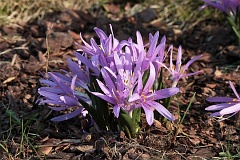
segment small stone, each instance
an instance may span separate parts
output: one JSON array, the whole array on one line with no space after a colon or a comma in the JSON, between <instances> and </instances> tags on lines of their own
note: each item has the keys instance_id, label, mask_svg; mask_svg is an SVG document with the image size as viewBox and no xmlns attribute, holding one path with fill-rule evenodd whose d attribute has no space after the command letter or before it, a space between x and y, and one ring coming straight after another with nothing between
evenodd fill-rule
<instances>
[{"instance_id":1,"label":"small stone","mask_svg":"<svg viewBox=\"0 0 240 160\"><path fill-rule=\"evenodd\" d=\"M140 20L141 18L142 22L147 23L153 20L157 17L157 15L155 11L155 10L152 9L152 8L148 8L144 10L140 13Z\"/></svg>"}]
</instances>

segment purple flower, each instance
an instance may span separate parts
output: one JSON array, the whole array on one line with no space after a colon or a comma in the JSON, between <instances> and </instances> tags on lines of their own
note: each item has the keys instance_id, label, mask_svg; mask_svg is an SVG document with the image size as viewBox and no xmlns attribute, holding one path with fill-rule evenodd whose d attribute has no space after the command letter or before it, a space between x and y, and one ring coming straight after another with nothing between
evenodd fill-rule
<instances>
[{"instance_id":1,"label":"purple flower","mask_svg":"<svg viewBox=\"0 0 240 160\"><path fill-rule=\"evenodd\" d=\"M146 86L143 86L142 79L142 75L139 73L138 83L134 93L130 98L129 96L128 102L133 103L134 101L135 105L135 109L136 108L142 107L146 115L146 118L149 125L151 125L154 121L154 116L153 112L155 109L166 118L169 120L173 121L174 119L173 115L163 106L159 103L154 100L157 100L162 99L170 97L174 95L180 91L180 89L175 87L155 91L151 89L156 78L156 74L155 69L152 63L150 61L149 68L149 77L145 85Z\"/></svg>"},{"instance_id":2,"label":"purple flower","mask_svg":"<svg viewBox=\"0 0 240 160\"><path fill-rule=\"evenodd\" d=\"M204 110L213 111L219 111L210 115L210 117L215 117L215 116L219 118L220 120L224 120L229 118L236 114L236 113L240 111L240 97L236 90L231 81L229 81L229 83L233 91L237 98L221 97L211 97L206 99L207 101L212 102L224 102L219 104L209 106ZM224 118L223 116L225 115L229 115L230 113L230 116Z\"/></svg>"},{"instance_id":3,"label":"purple flower","mask_svg":"<svg viewBox=\"0 0 240 160\"><path fill-rule=\"evenodd\" d=\"M101 81L97 80L98 84L101 89L103 93L93 92L91 93L97 96L114 105L113 107L113 111L116 117L118 118L120 110L120 108L122 108L126 111L131 111L133 108L132 104L128 103L127 103L126 99L129 95L129 89L125 89L124 82L124 81L120 76L116 77L110 77L106 69L104 67L101 71L105 83L104 85ZM111 72L109 69L107 70Z\"/></svg>"},{"instance_id":4,"label":"purple flower","mask_svg":"<svg viewBox=\"0 0 240 160\"><path fill-rule=\"evenodd\" d=\"M210 0L203 0L207 5L211 6L220 10L224 12L229 15L236 15L237 7L240 7L240 1L238 0L214 0L216 1ZM204 8L204 7L205 6L201 7Z\"/></svg>"},{"instance_id":5,"label":"purple flower","mask_svg":"<svg viewBox=\"0 0 240 160\"><path fill-rule=\"evenodd\" d=\"M181 60L182 58L182 47L180 46L179 45L177 58L176 63L176 65L173 65L173 61L172 54L173 46L171 46L168 51L170 51L170 67L168 68L165 64L161 63L160 64L164 67L171 73L172 77L171 77L173 81L172 87L176 87L179 80L185 77L191 76L197 74L201 72L202 71L197 71L193 73L185 73L186 71L192 63L201 57L202 55L197 56L190 60L186 65L182 66Z\"/></svg>"},{"instance_id":6,"label":"purple flower","mask_svg":"<svg viewBox=\"0 0 240 160\"><path fill-rule=\"evenodd\" d=\"M164 59L164 53L166 40L165 36L162 38L160 44L157 45L157 44L159 37L159 32L156 32L154 35L150 34L149 35L149 43L145 45L143 43L142 37L139 31L136 32L137 40L137 44L135 45L135 49L138 53L138 55L143 54L144 56L144 58L142 62L142 71L148 70L150 61L155 67L157 73L160 67L159 63L162 63ZM135 57L138 58L138 56ZM148 50L147 48L148 46Z\"/></svg>"},{"instance_id":7,"label":"purple flower","mask_svg":"<svg viewBox=\"0 0 240 160\"><path fill-rule=\"evenodd\" d=\"M43 97L40 102L41 104L45 103L49 104L49 108L53 110L60 111L65 110L71 108L75 108L75 111L74 111L70 113L59 116L51 119L53 121L61 121L69 119L74 117L80 114L85 113L84 109L78 101L78 99L81 99L89 103L91 103L87 95L83 94L80 92L74 90L76 82L77 76L77 75L73 76L73 78L63 75L59 73L48 73L49 79L45 79L39 80L44 84L48 86L46 87L42 87L38 89L38 93L43 96Z\"/></svg>"},{"instance_id":8,"label":"purple flower","mask_svg":"<svg viewBox=\"0 0 240 160\"><path fill-rule=\"evenodd\" d=\"M100 29L96 27L94 29L100 40L100 44L97 44L95 40L92 37L90 40L90 44L88 44L82 37L80 33L80 37L84 45L78 44L79 48L80 49L76 50L84 53L91 57L91 59L92 65L100 69L101 67L108 66L108 68L113 59L113 54L114 52L118 52L119 41L115 38L113 32L112 27L110 24L110 29L112 33L108 36Z\"/></svg>"},{"instance_id":9,"label":"purple flower","mask_svg":"<svg viewBox=\"0 0 240 160\"><path fill-rule=\"evenodd\" d=\"M130 76L137 82L132 82L130 86L125 80L124 82L124 77L121 75L115 76L113 72L109 69L103 69L101 70L103 78L104 78L105 84L104 84L98 80L97 81L103 93L93 92L92 93L97 96L114 105L113 107L113 111L116 117L120 116L119 115L120 109L127 111L130 115L133 109L142 107L145 112L147 121L149 125L152 125L154 119L153 112L155 109L161 114L165 117L170 120L174 120L174 118L170 112L164 107L160 104L155 101L156 100L166 98L171 96L179 92L179 88L172 88L154 91L151 89L155 80L157 73L156 75L155 69L152 63L150 61L149 67L150 74L148 79L144 87L142 81L142 74L138 69ZM111 78L107 72L107 70L113 76ZM135 79L134 75L138 75L138 79ZM131 78L129 79L131 82Z\"/></svg>"}]
</instances>

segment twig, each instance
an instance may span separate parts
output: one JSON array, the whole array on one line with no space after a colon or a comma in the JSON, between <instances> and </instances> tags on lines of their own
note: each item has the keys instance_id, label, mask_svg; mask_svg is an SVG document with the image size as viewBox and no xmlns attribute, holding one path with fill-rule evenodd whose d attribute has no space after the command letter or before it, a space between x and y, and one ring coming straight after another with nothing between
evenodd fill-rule
<instances>
[{"instance_id":1,"label":"twig","mask_svg":"<svg viewBox=\"0 0 240 160\"><path fill-rule=\"evenodd\" d=\"M0 52L0 55L2 55L14 50L28 50L28 47L15 47L17 48L9 49L8 49L2 52Z\"/></svg>"}]
</instances>

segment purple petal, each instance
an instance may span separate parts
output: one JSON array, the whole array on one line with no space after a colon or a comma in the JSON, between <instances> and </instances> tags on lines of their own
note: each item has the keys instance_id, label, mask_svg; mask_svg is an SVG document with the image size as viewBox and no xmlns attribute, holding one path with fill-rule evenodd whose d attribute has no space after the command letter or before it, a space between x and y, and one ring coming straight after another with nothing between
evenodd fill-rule
<instances>
[{"instance_id":1,"label":"purple petal","mask_svg":"<svg viewBox=\"0 0 240 160\"><path fill-rule=\"evenodd\" d=\"M115 65L118 71L118 73L122 75L124 70L123 65L123 64L120 59L117 53L115 51L114 56Z\"/></svg>"},{"instance_id":2,"label":"purple petal","mask_svg":"<svg viewBox=\"0 0 240 160\"><path fill-rule=\"evenodd\" d=\"M105 69L115 78L117 78L116 74L113 72L113 70L108 67L105 66L104 69Z\"/></svg>"},{"instance_id":3,"label":"purple petal","mask_svg":"<svg viewBox=\"0 0 240 160\"><path fill-rule=\"evenodd\" d=\"M203 55L199 55L195 57L190 60L183 68L183 72L186 71L191 64L202 56Z\"/></svg>"},{"instance_id":4,"label":"purple petal","mask_svg":"<svg viewBox=\"0 0 240 160\"><path fill-rule=\"evenodd\" d=\"M62 94L63 92L60 88L46 87L42 87L37 90L39 91L44 91L56 94Z\"/></svg>"},{"instance_id":5,"label":"purple petal","mask_svg":"<svg viewBox=\"0 0 240 160\"><path fill-rule=\"evenodd\" d=\"M217 110L221 110L225 108L227 108L235 104L224 103L219 104L213 105L212 105L204 109L208 111L214 110L212 111Z\"/></svg>"},{"instance_id":6,"label":"purple petal","mask_svg":"<svg viewBox=\"0 0 240 160\"><path fill-rule=\"evenodd\" d=\"M201 69L200 71L197 71L193 73L189 73L181 76L182 77L187 77L200 73L202 73Z\"/></svg>"},{"instance_id":7,"label":"purple petal","mask_svg":"<svg viewBox=\"0 0 240 160\"><path fill-rule=\"evenodd\" d=\"M144 53L145 52L144 47L144 46L141 34L138 30L136 33L137 37L137 40L138 48L140 52L140 55L142 51Z\"/></svg>"},{"instance_id":8,"label":"purple petal","mask_svg":"<svg viewBox=\"0 0 240 160\"><path fill-rule=\"evenodd\" d=\"M99 97L108 102L112 104L116 104L116 102L114 98L112 97L110 97L101 93L95 92L90 92L93 94L98 97Z\"/></svg>"},{"instance_id":9,"label":"purple petal","mask_svg":"<svg viewBox=\"0 0 240 160\"><path fill-rule=\"evenodd\" d=\"M180 88L174 87L172 88L170 88L158 90L154 93L153 92L154 98L153 96L154 100L162 99L173 96L174 95L180 91Z\"/></svg>"},{"instance_id":10,"label":"purple petal","mask_svg":"<svg viewBox=\"0 0 240 160\"><path fill-rule=\"evenodd\" d=\"M173 74L171 67L170 70L165 64L161 62L156 62L159 64L169 71L169 72L172 76Z\"/></svg>"},{"instance_id":11,"label":"purple petal","mask_svg":"<svg viewBox=\"0 0 240 160\"><path fill-rule=\"evenodd\" d=\"M81 40L87 48L91 48L91 47L83 38L81 32L80 35Z\"/></svg>"},{"instance_id":12,"label":"purple petal","mask_svg":"<svg viewBox=\"0 0 240 160\"><path fill-rule=\"evenodd\" d=\"M233 102L234 98L224 97L209 97L211 98L206 98L207 101L212 102Z\"/></svg>"},{"instance_id":13,"label":"purple petal","mask_svg":"<svg viewBox=\"0 0 240 160\"><path fill-rule=\"evenodd\" d=\"M74 97L65 96L61 96L60 99L68 106L79 106L80 105L77 99L73 98Z\"/></svg>"},{"instance_id":14,"label":"purple petal","mask_svg":"<svg viewBox=\"0 0 240 160\"><path fill-rule=\"evenodd\" d=\"M141 69L142 63L144 59L144 53L140 53L137 60L136 66L134 70L134 74L136 74L137 76L137 74Z\"/></svg>"},{"instance_id":15,"label":"purple petal","mask_svg":"<svg viewBox=\"0 0 240 160\"><path fill-rule=\"evenodd\" d=\"M51 100L58 101L60 101L60 96L56 94L50 92L44 91L43 91L39 89L38 92L39 94Z\"/></svg>"},{"instance_id":16,"label":"purple petal","mask_svg":"<svg viewBox=\"0 0 240 160\"><path fill-rule=\"evenodd\" d=\"M54 82L46 79L40 79L39 81L42 83L51 87L54 87L58 85Z\"/></svg>"},{"instance_id":17,"label":"purple petal","mask_svg":"<svg viewBox=\"0 0 240 160\"><path fill-rule=\"evenodd\" d=\"M72 118L80 114L81 114L81 113L83 110L83 108L79 108L74 111L70 113L56 117L52 118L51 120L56 122L61 121L67 120Z\"/></svg>"},{"instance_id":18,"label":"purple petal","mask_svg":"<svg viewBox=\"0 0 240 160\"><path fill-rule=\"evenodd\" d=\"M100 29L96 27L95 26L94 30L98 36L101 40L105 40L109 37L103 32L104 31Z\"/></svg>"},{"instance_id":19,"label":"purple petal","mask_svg":"<svg viewBox=\"0 0 240 160\"><path fill-rule=\"evenodd\" d=\"M212 114L211 113L210 117L216 117L223 116L219 113L221 112L216 112Z\"/></svg>"},{"instance_id":20,"label":"purple petal","mask_svg":"<svg viewBox=\"0 0 240 160\"><path fill-rule=\"evenodd\" d=\"M74 93L75 82L76 82L77 75L74 75L72 79L71 85L70 89L71 87L71 91L72 89Z\"/></svg>"},{"instance_id":21,"label":"purple petal","mask_svg":"<svg viewBox=\"0 0 240 160\"><path fill-rule=\"evenodd\" d=\"M109 90L114 91L112 92L116 92L116 89L114 83L109 75L106 70L107 69L102 68L101 71L103 78L105 82L106 86L108 86Z\"/></svg>"},{"instance_id":22,"label":"purple petal","mask_svg":"<svg viewBox=\"0 0 240 160\"><path fill-rule=\"evenodd\" d=\"M153 110L146 104L144 104L143 107L146 117L147 123L150 125L152 125L154 121L154 117Z\"/></svg>"},{"instance_id":23,"label":"purple petal","mask_svg":"<svg viewBox=\"0 0 240 160\"><path fill-rule=\"evenodd\" d=\"M116 118L120 117L119 116L120 110L120 106L119 105L115 105L113 108L113 111Z\"/></svg>"},{"instance_id":24,"label":"purple petal","mask_svg":"<svg viewBox=\"0 0 240 160\"><path fill-rule=\"evenodd\" d=\"M179 45L177 58L176 65L176 71L179 72L181 67L182 51L182 47L180 46Z\"/></svg>"},{"instance_id":25,"label":"purple petal","mask_svg":"<svg viewBox=\"0 0 240 160\"><path fill-rule=\"evenodd\" d=\"M57 77L54 73L48 72L50 73L48 73L52 80L54 80L55 83L57 83L58 87L62 89L65 94L67 94L72 95L72 91L67 85L62 82L61 83L61 79Z\"/></svg>"},{"instance_id":26,"label":"purple petal","mask_svg":"<svg viewBox=\"0 0 240 160\"><path fill-rule=\"evenodd\" d=\"M152 89L153 84L155 80L156 74L155 69L152 63L150 61L150 73L147 81L144 87L143 91L148 91L151 87Z\"/></svg>"},{"instance_id":27,"label":"purple petal","mask_svg":"<svg viewBox=\"0 0 240 160\"><path fill-rule=\"evenodd\" d=\"M234 113L240 111L240 103L236 103L238 104L232 105L232 106L221 110L220 113L222 115L224 115Z\"/></svg>"},{"instance_id":28,"label":"purple petal","mask_svg":"<svg viewBox=\"0 0 240 160\"><path fill-rule=\"evenodd\" d=\"M131 96L130 97L128 100L128 102L131 102L141 99L141 96L137 93L135 93Z\"/></svg>"},{"instance_id":29,"label":"purple petal","mask_svg":"<svg viewBox=\"0 0 240 160\"><path fill-rule=\"evenodd\" d=\"M240 98L234 86L230 80L229 83L234 93L239 100L240 100Z\"/></svg>"},{"instance_id":30,"label":"purple petal","mask_svg":"<svg viewBox=\"0 0 240 160\"><path fill-rule=\"evenodd\" d=\"M110 91L109 90L102 82L97 79L97 82L99 86L106 96L107 95L111 95Z\"/></svg>"},{"instance_id":31,"label":"purple petal","mask_svg":"<svg viewBox=\"0 0 240 160\"><path fill-rule=\"evenodd\" d=\"M89 82L89 79L81 69L78 64L77 64L70 59L69 58L67 59L68 63L68 67L72 72L72 73L77 75L77 77L85 82Z\"/></svg>"},{"instance_id":32,"label":"purple petal","mask_svg":"<svg viewBox=\"0 0 240 160\"><path fill-rule=\"evenodd\" d=\"M204 1L208 4L206 5L209 5L222 11L227 13L228 11L228 10L224 5L222 2L222 0L221 1L217 0L219 1L204 0L202 1Z\"/></svg>"},{"instance_id":33,"label":"purple petal","mask_svg":"<svg viewBox=\"0 0 240 160\"><path fill-rule=\"evenodd\" d=\"M147 57L152 57L152 52L153 54L156 47L158 41L159 35L159 31L157 31L154 35L154 36L151 41L148 52L147 53Z\"/></svg>"},{"instance_id":34,"label":"purple petal","mask_svg":"<svg viewBox=\"0 0 240 160\"><path fill-rule=\"evenodd\" d=\"M172 51L173 53L173 46L171 45L168 50L169 53L170 51L170 68L171 72L170 73L172 72L173 74L173 66L174 68L173 64L172 53L173 55Z\"/></svg>"},{"instance_id":35,"label":"purple petal","mask_svg":"<svg viewBox=\"0 0 240 160\"><path fill-rule=\"evenodd\" d=\"M74 55L83 63L95 73L98 75L100 74L100 71L97 67L93 66L92 62L88 59L82 55L77 52L74 52Z\"/></svg>"},{"instance_id":36,"label":"purple petal","mask_svg":"<svg viewBox=\"0 0 240 160\"><path fill-rule=\"evenodd\" d=\"M110 23L109 27L110 25L110 30L113 38L111 39L113 39L113 43L112 47L115 48L118 46L119 42L119 40L118 40L114 37L113 28L112 30L112 25Z\"/></svg>"},{"instance_id":37,"label":"purple petal","mask_svg":"<svg viewBox=\"0 0 240 160\"><path fill-rule=\"evenodd\" d=\"M173 115L163 106L160 104L154 101L149 101L151 102L147 102L150 106L154 107L158 112L166 118L171 121L175 120L174 119Z\"/></svg>"}]
</instances>

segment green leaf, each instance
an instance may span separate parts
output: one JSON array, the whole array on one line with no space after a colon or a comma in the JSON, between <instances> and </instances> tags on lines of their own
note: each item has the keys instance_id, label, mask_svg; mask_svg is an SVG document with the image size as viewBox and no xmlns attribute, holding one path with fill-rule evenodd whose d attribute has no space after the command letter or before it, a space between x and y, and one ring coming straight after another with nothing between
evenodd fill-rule
<instances>
[{"instance_id":1,"label":"green leaf","mask_svg":"<svg viewBox=\"0 0 240 160\"><path fill-rule=\"evenodd\" d=\"M119 116L120 124L121 126L119 127L124 128L125 133L127 134L128 138L132 138L136 137L137 129L133 121L127 113L121 110Z\"/></svg>"},{"instance_id":2,"label":"green leaf","mask_svg":"<svg viewBox=\"0 0 240 160\"><path fill-rule=\"evenodd\" d=\"M149 69L145 71L142 79L143 87L144 87L147 81L150 74L150 73Z\"/></svg>"},{"instance_id":3,"label":"green leaf","mask_svg":"<svg viewBox=\"0 0 240 160\"><path fill-rule=\"evenodd\" d=\"M13 110L7 110L6 112L9 116L13 118L13 120L16 124L20 125L21 123L20 119L18 118Z\"/></svg>"},{"instance_id":4,"label":"green leaf","mask_svg":"<svg viewBox=\"0 0 240 160\"><path fill-rule=\"evenodd\" d=\"M136 128L136 132L138 132L140 129L140 125L139 127L140 123L141 113L141 108L137 108L133 110L132 116L132 120Z\"/></svg>"}]
</instances>

